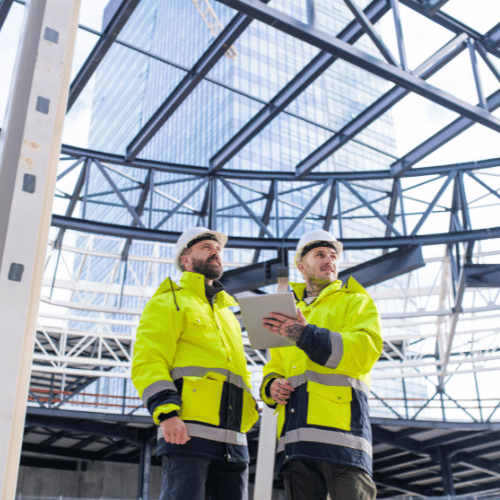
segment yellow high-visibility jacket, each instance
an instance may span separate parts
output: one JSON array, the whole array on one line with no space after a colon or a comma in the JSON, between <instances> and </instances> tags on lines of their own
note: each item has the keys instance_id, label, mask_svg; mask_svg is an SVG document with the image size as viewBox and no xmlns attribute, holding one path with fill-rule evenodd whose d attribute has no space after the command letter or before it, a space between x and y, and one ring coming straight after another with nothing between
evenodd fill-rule
<instances>
[{"instance_id":1,"label":"yellow high-visibility jacket","mask_svg":"<svg viewBox=\"0 0 500 500\"><path fill-rule=\"evenodd\" d=\"M308 322L296 346L271 348L271 360L264 366L264 377L261 388L261 397L268 406L276 407L274 400L270 397L269 388L274 378L287 378L295 389L286 405L277 405L278 417L278 471L288 461L298 458L358 467L372 474L372 449L368 402L371 381L369 373L382 352L382 340L379 314L371 297L352 277L344 287L339 279L323 289L318 297L308 306L303 300L305 283L290 283L297 298L297 304Z\"/></svg>"},{"instance_id":2,"label":"yellow high-visibility jacket","mask_svg":"<svg viewBox=\"0 0 500 500\"><path fill-rule=\"evenodd\" d=\"M244 353L240 325L229 307L237 304L234 299L223 290L216 293L212 307L206 296L204 275L184 271L178 286L168 278L160 286L143 311L137 332L132 363L132 380L156 424L160 424L159 415L168 415L175 410L186 425L191 440L184 445L166 444L159 426L157 455L174 453L213 457L225 457L232 461L249 461L245 433L252 427L258 417L255 401L251 393L250 377Z\"/></svg>"}]
</instances>

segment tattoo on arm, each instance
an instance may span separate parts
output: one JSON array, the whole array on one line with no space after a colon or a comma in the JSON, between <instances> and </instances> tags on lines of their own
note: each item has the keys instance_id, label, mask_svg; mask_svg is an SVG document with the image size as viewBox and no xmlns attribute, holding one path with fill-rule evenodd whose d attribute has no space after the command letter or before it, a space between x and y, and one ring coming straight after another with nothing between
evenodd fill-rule
<instances>
[{"instance_id":1,"label":"tattoo on arm","mask_svg":"<svg viewBox=\"0 0 500 500\"><path fill-rule=\"evenodd\" d=\"M299 323L295 323L285 329L286 337L294 341L298 341L305 327L301 324Z\"/></svg>"}]
</instances>

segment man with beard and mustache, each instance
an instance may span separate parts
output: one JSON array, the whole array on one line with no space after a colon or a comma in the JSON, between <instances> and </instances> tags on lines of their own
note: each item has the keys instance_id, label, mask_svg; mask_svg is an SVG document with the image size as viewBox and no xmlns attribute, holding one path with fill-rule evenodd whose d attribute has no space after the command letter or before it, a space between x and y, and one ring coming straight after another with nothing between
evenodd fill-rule
<instances>
[{"instance_id":1,"label":"man with beard and mustache","mask_svg":"<svg viewBox=\"0 0 500 500\"><path fill-rule=\"evenodd\" d=\"M251 393L250 377L244 353L240 325L229 307L237 305L218 280L223 274L221 253L227 241L227 235L201 227L195 227L184 232L176 243L174 262L183 273L178 285L168 277L160 286L143 311L137 332L132 365L132 380L158 428L157 456L162 458L162 483L161 500L247 500L247 494L249 457L245 433L252 427L258 417L255 401Z\"/></svg>"},{"instance_id":2,"label":"man with beard and mustache","mask_svg":"<svg viewBox=\"0 0 500 500\"><path fill-rule=\"evenodd\" d=\"M376 307L368 293L351 277L344 286L338 279L338 261L343 245L331 234L322 230L312 230L303 235L296 250L295 263L306 283L290 283L295 295L297 304L297 318L292 318L275 312L263 320L263 326L273 333L281 335L295 341L297 345L270 349L271 359L264 368L264 377L261 388L262 399L269 407L278 408L278 430L277 467L283 478L287 500L326 500L329 493L331 500L375 500L376 490L372 477L372 449L368 402L370 387L370 371L380 355L382 348L380 318Z\"/></svg>"}]
</instances>

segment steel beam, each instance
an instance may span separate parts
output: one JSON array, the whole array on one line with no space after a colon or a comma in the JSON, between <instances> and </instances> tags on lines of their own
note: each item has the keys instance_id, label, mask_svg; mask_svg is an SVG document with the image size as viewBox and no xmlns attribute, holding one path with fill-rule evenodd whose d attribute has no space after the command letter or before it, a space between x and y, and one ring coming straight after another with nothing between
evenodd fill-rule
<instances>
[{"instance_id":1,"label":"steel beam","mask_svg":"<svg viewBox=\"0 0 500 500\"><path fill-rule=\"evenodd\" d=\"M389 229L397 236L401 236L399 232L388 219L383 216L374 208L372 203L367 200L351 186L351 184L346 182L342 180L342 184L368 209Z\"/></svg>"},{"instance_id":2,"label":"steel beam","mask_svg":"<svg viewBox=\"0 0 500 500\"><path fill-rule=\"evenodd\" d=\"M381 38L375 31L372 24L363 11L355 2L354 0L343 0L346 4L363 28L363 29L386 60L391 64L395 66L399 66L398 61L394 57Z\"/></svg>"},{"instance_id":3,"label":"steel beam","mask_svg":"<svg viewBox=\"0 0 500 500\"><path fill-rule=\"evenodd\" d=\"M339 273L339 279L345 280L350 276L354 277L363 287L368 287L407 273L425 266L421 246L415 246L404 249L397 250L366 262L357 266L347 269Z\"/></svg>"},{"instance_id":4,"label":"steel beam","mask_svg":"<svg viewBox=\"0 0 500 500\"><path fill-rule=\"evenodd\" d=\"M138 444L141 443L142 435L137 427L129 427L125 425L118 426L114 423L99 422L94 420L89 420L78 418L71 418L67 416L59 416L59 410L53 410L51 415L33 414L29 412L26 417L26 425L34 426L43 428L54 429L93 435L98 436L107 436L119 439L124 439L132 443Z\"/></svg>"},{"instance_id":5,"label":"steel beam","mask_svg":"<svg viewBox=\"0 0 500 500\"><path fill-rule=\"evenodd\" d=\"M450 172L450 173L441 187L418 222L415 226L411 234L412 235L416 235L422 226L425 222L439 200L448 186L455 177L457 172Z\"/></svg>"},{"instance_id":6,"label":"steel beam","mask_svg":"<svg viewBox=\"0 0 500 500\"><path fill-rule=\"evenodd\" d=\"M500 23L499 23L489 30L485 37L485 43L489 50L493 48L498 48L500 45Z\"/></svg>"},{"instance_id":7,"label":"steel beam","mask_svg":"<svg viewBox=\"0 0 500 500\"><path fill-rule=\"evenodd\" d=\"M269 261L261 262L225 272L220 280L228 293L232 294L255 290L268 285L277 283L280 270L285 266L281 258L277 258Z\"/></svg>"},{"instance_id":8,"label":"steel beam","mask_svg":"<svg viewBox=\"0 0 500 500\"><path fill-rule=\"evenodd\" d=\"M358 249L391 248L418 245L426 246L430 245L453 244L459 242L475 241L500 238L500 227L465 231L460 231L452 233L438 233L426 235L401 236L388 238L376 238L342 239L345 250ZM138 240L147 241L156 241L166 243L175 243L180 236L181 232L174 232L128 227L120 225L66 217L53 214L52 219L52 226L78 231L126 238L131 237ZM299 239L285 238L268 238L260 240L246 237L230 237L227 247L232 248L267 249L274 250L282 248L292 250L296 247Z\"/></svg>"},{"instance_id":9,"label":"steel beam","mask_svg":"<svg viewBox=\"0 0 500 500\"><path fill-rule=\"evenodd\" d=\"M224 178L220 178L222 183L238 202L240 205L257 224L260 228L261 232L265 232L271 238L275 236L267 229L266 224L258 218L248 205L235 190Z\"/></svg>"},{"instance_id":10,"label":"steel beam","mask_svg":"<svg viewBox=\"0 0 500 500\"><path fill-rule=\"evenodd\" d=\"M294 100L338 58L326 52L322 51L284 87L280 90L272 100L268 103L233 137L210 159L210 171L213 173L217 172L281 112ZM365 33L358 22L354 21L347 26L337 37L349 44L353 44ZM378 21L388 10L387 2L383 0L374 0L365 10L366 17L372 22Z\"/></svg>"},{"instance_id":11,"label":"steel beam","mask_svg":"<svg viewBox=\"0 0 500 500\"><path fill-rule=\"evenodd\" d=\"M153 115L137 134L127 147L125 156L127 161L134 160L151 139L175 111L184 101L197 86L231 46L249 25L253 20L251 17L238 13L218 36L186 75Z\"/></svg>"},{"instance_id":12,"label":"steel beam","mask_svg":"<svg viewBox=\"0 0 500 500\"><path fill-rule=\"evenodd\" d=\"M320 49L330 53L374 74L416 93L429 100L500 133L500 119L480 107L471 105L464 101L425 82L411 73L377 59L347 43L323 32L310 27L283 13L267 6L256 0L217 0L222 3L301 40Z\"/></svg>"},{"instance_id":13,"label":"steel beam","mask_svg":"<svg viewBox=\"0 0 500 500\"><path fill-rule=\"evenodd\" d=\"M13 0L1 0L0 7L0 31L6 19L13 2Z\"/></svg>"},{"instance_id":14,"label":"steel beam","mask_svg":"<svg viewBox=\"0 0 500 500\"><path fill-rule=\"evenodd\" d=\"M500 264L464 264L463 268L465 276L465 287L484 288L500 288Z\"/></svg>"},{"instance_id":15,"label":"steel beam","mask_svg":"<svg viewBox=\"0 0 500 500\"><path fill-rule=\"evenodd\" d=\"M275 201L275 185L278 181L273 180L270 184L269 192L268 192L266 204L262 218L262 222L265 226L269 225L273 204ZM256 249L253 258L252 263L257 263L259 258L260 253L260 249ZM264 231L262 228L259 233L258 239L261 239L264 235Z\"/></svg>"},{"instance_id":16,"label":"steel beam","mask_svg":"<svg viewBox=\"0 0 500 500\"><path fill-rule=\"evenodd\" d=\"M208 176L200 181L172 210L170 210L168 214L156 225L154 229L157 230L168 220L181 208L182 208L187 201L206 184L210 180Z\"/></svg>"},{"instance_id":17,"label":"steel beam","mask_svg":"<svg viewBox=\"0 0 500 500\"><path fill-rule=\"evenodd\" d=\"M325 192L333 183L333 179L329 179L312 198L303 210L292 224L288 228L283 235L284 239L289 237L308 215L312 208L318 201L322 197Z\"/></svg>"},{"instance_id":18,"label":"steel beam","mask_svg":"<svg viewBox=\"0 0 500 500\"><path fill-rule=\"evenodd\" d=\"M71 84L68 102L67 111L69 111L103 59L141 0L122 0L113 17L104 30L101 36Z\"/></svg>"},{"instance_id":19,"label":"steel beam","mask_svg":"<svg viewBox=\"0 0 500 500\"><path fill-rule=\"evenodd\" d=\"M403 35L399 7L399 0L390 0L391 7L393 14L398 46L401 67L406 70L408 67Z\"/></svg>"},{"instance_id":20,"label":"steel beam","mask_svg":"<svg viewBox=\"0 0 500 500\"><path fill-rule=\"evenodd\" d=\"M145 227L140 219L140 217L128 202L122 193L120 189L115 183L107 172L105 167L101 164L99 160L95 159L94 158L94 162L106 180L120 200L125 208L126 208L134 220L141 228Z\"/></svg>"},{"instance_id":21,"label":"steel beam","mask_svg":"<svg viewBox=\"0 0 500 500\"><path fill-rule=\"evenodd\" d=\"M439 10L442 7L450 0L424 0L424 9L426 13L430 16L434 16Z\"/></svg>"},{"instance_id":22,"label":"steel beam","mask_svg":"<svg viewBox=\"0 0 500 500\"><path fill-rule=\"evenodd\" d=\"M300 162L296 168L296 176L300 178L304 177L315 167L335 152L386 112L410 93L410 91L396 86L378 99L347 124L338 132ZM441 68L465 49L466 35L462 34L454 38L413 71L414 75L426 80L436 73Z\"/></svg>"},{"instance_id":23,"label":"steel beam","mask_svg":"<svg viewBox=\"0 0 500 500\"><path fill-rule=\"evenodd\" d=\"M67 145L62 145L61 154L68 154L75 158L88 157L106 163L142 169L152 169L162 172L169 172L202 178L208 174L208 168L189 165L185 165L137 159L132 162L127 162L123 156L115 155L92 150L83 149ZM478 170L496 166L500 166L500 157L491 159L419 168L414 170L408 169L401 172L400 177L415 177L447 174L452 170ZM370 171L317 172L302 176L299 181L324 182L330 178L354 181L391 179L393 175L392 170L376 170ZM275 180L288 181L299 180L294 172L286 172L225 169L214 176L229 179L250 180L254 179L271 181ZM497 106L500 106L500 91Z\"/></svg>"}]
</instances>

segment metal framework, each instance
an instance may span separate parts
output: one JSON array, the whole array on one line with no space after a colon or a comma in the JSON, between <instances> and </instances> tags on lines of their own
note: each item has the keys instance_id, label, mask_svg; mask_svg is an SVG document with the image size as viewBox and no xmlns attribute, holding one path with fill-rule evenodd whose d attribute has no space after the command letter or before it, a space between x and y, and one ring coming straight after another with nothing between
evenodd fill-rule
<instances>
[{"instance_id":1,"label":"metal framework","mask_svg":"<svg viewBox=\"0 0 500 500\"><path fill-rule=\"evenodd\" d=\"M421 162L475 125L500 133L500 120L495 112L500 105L500 22L483 34L446 13L447 0L375 0L367 2L344 0L353 18L335 37L315 27L314 2L308 2L308 25L275 8L274 1L242 0L216 0L234 10L231 20L189 68L120 39L120 32L140 2L122 0L71 85L68 111L114 43L185 73L119 155L62 145L50 242L37 329L29 400L32 406L63 409L88 407L125 414L145 412L126 382L129 377L135 329L143 307L171 261L170 251L186 219L217 229L228 221L239 221L230 237L228 248L247 252L249 265L227 261L226 287L234 293L263 293L260 288L276 283L280 268L288 265L301 225L331 230L343 241L346 255L341 276L353 275L367 287L379 306L384 328L384 351L373 373L373 417L390 417L418 423L422 419L458 420L484 424L499 420L498 392L481 385L488 373L497 378L500 367L500 248L500 157L485 159L478 149L475 161L432 165ZM141 157L160 129L192 97L200 83L241 95L260 107L246 123L199 166L158 161ZM251 23L259 22L317 49L315 56L268 101L209 77L230 46L239 52L238 39ZM338 130L295 112L291 104L341 60L389 82L386 89ZM235 169L233 161L278 118L285 115L320 130L327 136L286 171ZM368 128L406 98L415 94L451 112L449 123L400 157L367 139ZM448 40L415 68L409 67L403 11L409 10L448 32ZM453 64L467 65L477 92L471 102L428 82ZM353 155L350 146L382 157L386 168L379 170L339 170L330 166L338 154ZM423 450L399 435L379 429L374 438L382 443L404 443L408 452L418 456ZM377 24L389 15L393 20L398 52L393 54ZM448 481L468 458L457 449L451 465L434 450ZM256 378L266 358L246 345L246 356ZM94 391L105 381L124 385L121 399ZM387 487L387 497L403 491L421 495L425 488L403 488L403 481L394 479ZM401 385L402 398L393 399L383 388L389 378ZM92 282L89 269L106 261L107 278ZM6 25L12 0L0 3L0 26ZM183 198L173 197L171 187L182 182L185 187ZM375 49L370 53L363 51L358 41L368 37ZM310 200L301 207L294 201L300 192ZM453 491L453 479L443 486L445 493ZM387 454L387 463L397 461L397 454ZM414 398L416 387L421 387L422 398ZM369 226L371 237L364 237L363 228ZM480 469L480 457L470 467ZM414 397L406 397L409 384ZM99 187L90 180L100 178Z\"/></svg>"}]
</instances>

